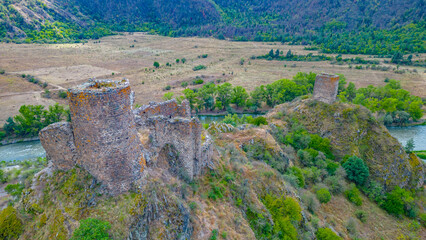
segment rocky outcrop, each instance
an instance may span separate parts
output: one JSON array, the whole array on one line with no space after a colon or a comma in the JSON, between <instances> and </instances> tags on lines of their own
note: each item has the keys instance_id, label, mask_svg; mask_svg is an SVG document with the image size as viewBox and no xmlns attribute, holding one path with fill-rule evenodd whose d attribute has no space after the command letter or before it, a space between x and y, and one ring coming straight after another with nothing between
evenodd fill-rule
<instances>
[{"instance_id":1,"label":"rocky outcrop","mask_svg":"<svg viewBox=\"0 0 426 240\"><path fill-rule=\"evenodd\" d=\"M174 100L158 103L152 102L135 110L132 109L133 95L128 80L117 81L111 80L92 80L87 83L68 90L68 94L71 118L71 123L63 122L52 124L40 131L40 139L53 168L66 171L72 168L77 164L85 169L98 180L105 184L112 194L116 194L129 190L132 184L140 177L146 166L146 161L153 163L163 148L170 146L176 151L176 160L167 167L172 172L178 173L190 179L199 174L212 155L211 142L207 136L207 141L202 140L203 127L197 118L191 118L189 104L186 100L180 105ZM150 142L144 147L141 140L142 136L137 132L142 129L148 130Z\"/></svg>"},{"instance_id":2,"label":"rocky outcrop","mask_svg":"<svg viewBox=\"0 0 426 240\"><path fill-rule=\"evenodd\" d=\"M338 160L342 160L345 155L355 155L363 159L369 168L371 178L383 184L386 190L391 190L396 186L404 188L417 188L423 185L425 178L425 166L417 156L407 154L397 139L391 136L386 128L376 120L370 111L362 106L345 103L324 104L324 103L308 99L284 104L276 107L268 116L272 116L278 112L284 112L287 116L296 118L310 133L318 134L322 137L326 137L331 140L333 153Z\"/></svg>"}]
</instances>

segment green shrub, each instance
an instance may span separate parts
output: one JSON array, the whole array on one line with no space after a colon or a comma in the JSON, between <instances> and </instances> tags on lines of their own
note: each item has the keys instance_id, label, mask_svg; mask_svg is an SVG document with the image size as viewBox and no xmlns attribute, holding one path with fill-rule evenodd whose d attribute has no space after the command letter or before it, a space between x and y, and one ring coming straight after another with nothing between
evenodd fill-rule
<instances>
[{"instance_id":1,"label":"green shrub","mask_svg":"<svg viewBox=\"0 0 426 240\"><path fill-rule=\"evenodd\" d=\"M190 202L189 204L189 208L193 211L195 211L197 208L197 203L195 202Z\"/></svg>"},{"instance_id":2,"label":"green shrub","mask_svg":"<svg viewBox=\"0 0 426 240\"><path fill-rule=\"evenodd\" d=\"M185 81L181 83L181 87L186 88L188 86L188 82Z\"/></svg>"},{"instance_id":3,"label":"green shrub","mask_svg":"<svg viewBox=\"0 0 426 240\"><path fill-rule=\"evenodd\" d=\"M17 216L17 214L16 209L11 206L7 207L1 211L0 216L0 239L17 239L21 233L23 229L22 223L20 219Z\"/></svg>"},{"instance_id":4,"label":"green shrub","mask_svg":"<svg viewBox=\"0 0 426 240\"><path fill-rule=\"evenodd\" d=\"M254 121L253 119L252 123L257 126L264 125L268 125L268 123L265 117L261 116L254 118Z\"/></svg>"},{"instance_id":5,"label":"green shrub","mask_svg":"<svg viewBox=\"0 0 426 240\"><path fill-rule=\"evenodd\" d=\"M269 194L264 197L263 202L265 206L271 214L275 225L274 230L277 235L280 231L280 235L285 239L297 239L298 234L296 229L292 222L297 223L302 220L301 209L300 205L294 198L282 196L278 197Z\"/></svg>"},{"instance_id":6,"label":"green shrub","mask_svg":"<svg viewBox=\"0 0 426 240\"><path fill-rule=\"evenodd\" d=\"M8 179L8 177L6 173L1 169L0 170L0 183L6 183Z\"/></svg>"},{"instance_id":7,"label":"green shrub","mask_svg":"<svg viewBox=\"0 0 426 240\"><path fill-rule=\"evenodd\" d=\"M404 214L406 209L412 204L414 200L410 192L397 186L395 189L390 192L386 194L386 198L382 206L387 212L393 215L398 216Z\"/></svg>"},{"instance_id":8,"label":"green shrub","mask_svg":"<svg viewBox=\"0 0 426 240\"><path fill-rule=\"evenodd\" d=\"M338 194L342 192L344 189L344 179L338 176L332 176L328 177L324 180L325 184L329 187L330 191L334 194Z\"/></svg>"},{"instance_id":9,"label":"green shrub","mask_svg":"<svg viewBox=\"0 0 426 240\"><path fill-rule=\"evenodd\" d=\"M329 228L319 228L317 232L316 231L316 236L318 240L341 240L342 238L337 235Z\"/></svg>"},{"instance_id":10,"label":"green shrub","mask_svg":"<svg viewBox=\"0 0 426 240\"><path fill-rule=\"evenodd\" d=\"M355 156L351 156L343 165L343 169L344 168L347 174L347 178L352 181L359 185L363 185L367 180L369 176L369 170L367 166L362 159L359 158Z\"/></svg>"},{"instance_id":11,"label":"green shrub","mask_svg":"<svg viewBox=\"0 0 426 240\"><path fill-rule=\"evenodd\" d=\"M296 176L298 180L298 186L302 188L305 186L305 180L302 170L296 166L295 166L291 168L290 169L294 176Z\"/></svg>"},{"instance_id":12,"label":"green shrub","mask_svg":"<svg viewBox=\"0 0 426 240\"><path fill-rule=\"evenodd\" d=\"M320 204L316 198L314 194L308 191L306 191L302 196L302 200L304 204L305 204L309 212L310 211L311 213L315 213L317 210Z\"/></svg>"},{"instance_id":13,"label":"green shrub","mask_svg":"<svg viewBox=\"0 0 426 240\"><path fill-rule=\"evenodd\" d=\"M331 199L331 195L329 191L325 188L322 188L316 191L316 196L318 200L322 203L328 203Z\"/></svg>"},{"instance_id":14,"label":"green shrub","mask_svg":"<svg viewBox=\"0 0 426 240\"><path fill-rule=\"evenodd\" d=\"M215 229L211 231L213 232L212 233L209 239L210 240L217 240L217 237L219 233L217 229Z\"/></svg>"},{"instance_id":15,"label":"green shrub","mask_svg":"<svg viewBox=\"0 0 426 240\"><path fill-rule=\"evenodd\" d=\"M204 83L203 79L198 78L198 79L193 80L193 85L197 85L202 84Z\"/></svg>"},{"instance_id":16,"label":"green shrub","mask_svg":"<svg viewBox=\"0 0 426 240\"><path fill-rule=\"evenodd\" d=\"M420 216L420 221L424 228L425 226L426 228L426 213L421 213Z\"/></svg>"},{"instance_id":17,"label":"green shrub","mask_svg":"<svg viewBox=\"0 0 426 240\"><path fill-rule=\"evenodd\" d=\"M163 89L166 90L170 90L172 88L170 87L172 86L168 85Z\"/></svg>"},{"instance_id":18,"label":"green shrub","mask_svg":"<svg viewBox=\"0 0 426 240\"><path fill-rule=\"evenodd\" d=\"M91 218L87 218L87 219L80 221L80 226L74 231L73 235L72 240L106 240L111 239L109 236L108 231L111 227L110 223L108 222L97 219Z\"/></svg>"},{"instance_id":19,"label":"green shrub","mask_svg":"<svg viewBox=\"0 0 426 240\"><path fill-rule=\"evenodd\" d=\"M159 68L160 66L159 62L154 62L153 65L155 68Z\"/></svg>"},{"instance_id":20,"label":"green shrub","mask_svg":"<svg viewBox=\"0 0 426 240\"><path fill-rule=\"evenodd\" d=\"M351 219L350 217L346 223L346 229L348 230L349 234L351 234L353 236L357 234L357 230L358 226L356 221L355 219L351 217Z\"/></svg>"},{"instance_id":21,"label":"green shrub","mask_svg":"<svg viewBox=\"0 0 426 240\"><path fill-rule=\"evenodd\" d=\"M358 210L355 212L355 216L362 222L365 223L367 219L368 215L367 212L366 212L362 210Z\"/></svg>"},{"instance_id":22,"label":"green shrub","mask_svg":"<svg viewBox=\"0 0 426 240\"><path fill-rule=\"evenodd\" d=\"M24 188L24 185L19 183L17 184L10 184L6 186L5 191L9 194L17 199L20 199L20 197Z\"/></svg>"},{"instance_id":23,"label":"green shrub","mask_svg":"<svg viewBox=\"0 0 426 240\"><path fill-rule=\"evenodd\" d=\"M59 97L64 99L67 98L67 92L65 91L59 91L58 95Z\"/></svg>"},{"instance_id":24,"label":"green shrub","mask_svg":"<svg viewBox=\"0 0 426 240\"><path fill-rule=\"evenodd\" d=\"M194 67L193 66L193 71L197 71L202 70L208 68L204 65L198 65Z\"/></svg>"},{"instance_id":25,"label":"green shrub","mask_svg":"<svg viewBox=\"0 0 426 240\"><path fill-rule=\"evenodd\" d=\"M361 206L362 204L362 199L361 194L358 188L353 184L351 184L351 185L347 191L345 191L345 195L349 201L353 203L358 206Z\"/></svg>"}]
</instances>

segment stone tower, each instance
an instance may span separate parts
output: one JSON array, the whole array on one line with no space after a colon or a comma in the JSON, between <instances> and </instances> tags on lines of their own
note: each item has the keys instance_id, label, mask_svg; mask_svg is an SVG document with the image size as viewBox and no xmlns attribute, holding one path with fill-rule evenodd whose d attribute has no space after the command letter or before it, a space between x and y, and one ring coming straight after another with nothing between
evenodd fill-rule
<instances>
[{"instance_id":1,"label":"stone tower","mask_svg":"<svg viewBox=\"0 0 426 240\"><path fill-rule=\"evenodd\" d=\"M108 185L114 185L118 192L124 191L128 189L132 180L136 178L139 172L143 170L143 166L138 164L144 164L142 156L142 145L139 139L132 110L132 94L128 80L117 81L111 80L94 80L79 86L68 91L69 103L75 148L78 156L76 163L82 166L94 176Z\"/></svg>"},{"instance_id":2,"label":"stone tower","mask_svg":"<svg viewBox=\"0 0 426 240\"><path fill-rule=\"evenodd\" d=\"M130 184L138 177L145 167L145 161L142 154L142 145L135 124L135 117L132 111L132 94L128 80L117 81L111 80L91 80L89 82L68 90L68 94L71 119L71 123L58 123L50 125L40 132L40 140L47 153L47 157L52 161L55 168L63 170L67 170L77 164L85 169L96 178L105 184L113 194L126 191L130 188Z\"/></svg>"},{"instance_id":3,"label":"stone tower","mask_svg":"<svg viewBox=\"0 0 426 240\"><path fill-rule=\"evenodd\" d=\"M316 77L313 95L313 99L326 103L331 104L336 100L336 98L338 90L339 76L338 75L334 75L323 73L316 75Z\"/></svg>"}]
</instances>

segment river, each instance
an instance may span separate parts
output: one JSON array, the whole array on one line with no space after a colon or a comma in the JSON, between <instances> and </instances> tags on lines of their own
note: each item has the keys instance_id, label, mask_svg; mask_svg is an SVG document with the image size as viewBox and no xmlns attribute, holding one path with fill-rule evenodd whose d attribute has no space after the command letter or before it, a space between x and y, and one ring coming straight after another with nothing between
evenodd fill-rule
<instances>
[{"instance_id":1,"label":"river","mask_svg":"<svg viewBox=\"0 0 426 240\"><path fill-rule=\"evenodd\" d=\"M414 145L415 145L414 149L415 151L420 150L426 150L426 127L424 124L423 126L403 127L389 127L388 129L391 135L397 139L398 139L400 143L404 146L405 146L408 140L412 138L414 141Z\"/></svg>"},{"instance_id":2,"label":"river","mask_svg":"<svg viewBox=\"0 0 426 240\"><path fill-rule=\"evenodd\" d=\"M44 157L45 155L45 151L42 146L40 142L41 141L28 141L30 142L25 142L6 145L4 146L0 146L0 162L3 161L9 162L14 160L18 161L25 160L29 160L36 159L39 157Z\"/></svg>"},{"instance_id":3,"label":"river","mask_svg":"<svg viewBox=\"0 0 426 240\"><path fill-rule=\"evenodd\" d=\"M34 159L45 156L45 151L41 145L40 141L29 141L31 142L26 142L0 146L0 161L5 161L7 162L15 160L19 161L29 159ZM415 126L413 127L394 127L388 128L391 135L398 139L401 143L404 147L406 143L410 138L413 138L415 146L415 150L426 150L426 126ZM209 123L213 121L218 121L222 120L225 116L199 116L201 122L205 123Z\"/></svg>"}]
</instances>

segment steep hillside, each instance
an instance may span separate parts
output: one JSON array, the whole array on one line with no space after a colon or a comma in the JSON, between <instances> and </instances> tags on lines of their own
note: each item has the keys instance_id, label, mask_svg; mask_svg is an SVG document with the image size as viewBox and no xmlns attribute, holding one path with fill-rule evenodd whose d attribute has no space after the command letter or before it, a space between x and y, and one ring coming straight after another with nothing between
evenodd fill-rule
<instances>
[{"instance_id":1,"label":"steep hillside","mask_svg":"<svg viewBox=\"0 0 426 240\"><path fill-rule=\"evenodd\" d=\"M315 44L324 52L375 54L393 54L399 51L407 53L425 52L425 0L405 1L401 0L391 1L337 1L333 0L321 1L312 0L308 1L284 0L279 1L263 0L252 1L240 0L231 1L215 0L175 0L171 1L159 0L94 0L2 0L0 7L3 9L0 25L0 38L5 40L26 38L28 42L52 39L66 41L100 37L111 33L107 29L117 31L147 31L168 36L211 36L223 39L289 42L293 44ZM42 30L41 35L31 30Z\"/></svg>"},{"instance_id":2,"label":"steep hillside","mask_svg":"<svg viewBox=\"0 0 426 240\"><path fill-rule=\"evenodd\" d=\"M0 38L7 42L13 40L20 41L25 40L28 42L63 42L76 41L89 38L97 38L111 34L111 31L94 22L91 18L84 15L76 8L70 9L67 4L56 1L44 0L2 0L0 3L1 14L0 25Z\"/></svg>"},{"instance_id":3,"label":"steep hillside","mask_svg":"<svg viewBox=\"0 0 426 240\"><path fill-rule=\"evenodd\" d=\"M212 124L208 130L215 142L214 158L203 171L202 175L192 181L179 177L164 166L176 157L171 148L167 149L145 169L143 177L134 182L132 190L112 197L105 186L82 168L77 166L68 171L51 171L50 166L33 177L25 171L19 178L23 183L9 188L15 199L9 202L15 206L6 208L0 215L0 220L7 218L8 236L17 236L21 239L35 238L44 239L79 239L83 236L103 236L107 239L340 239L391 239L402 238L421 239L426 233L425 223L422 219L425 196L421 189L412 192L394 188L403 194L402 206L407 216L393 217L380 207L392 213L387 204L396 200L389 192L392 188L383 175L377 173L384 165L388 169L396 169L401 172L393 172L391 184L408 187L413 182L407 182L403 175L410 177L416 173L417 180L423 181L423 166L411 167L407 156L395 139L387 134L385 129L369 116L369 110L357 108L353 105L338 103L326 105L308 99L278 106L267 117L269 124L264 126L242 125L235 127L222 123ZM344 168L338 163L344 153L362 156L369 167L372 177L365 186L353 184L348 180ZM303 133L310 138L323 143L310 145L310 149L302 150L284 142L290 138L296 141L295 132L303 128L297 121L302 124L312 133L317 133L332 140ZM381 180L388 186L387 192L379 185L374 185L374 180ZM318 154L308 160L301 151ZM379 161L369 158L371 152L375 154ZM324 109L329 109L331 114L321 114ZM354 134L362 134L360 138L353 140ZM386 160L379 155L384 155L390 161L379 163ZM365 138L369 145L362 145ZM333 154L327 151L329 145Z\"/></svg>"}]
</instances>

